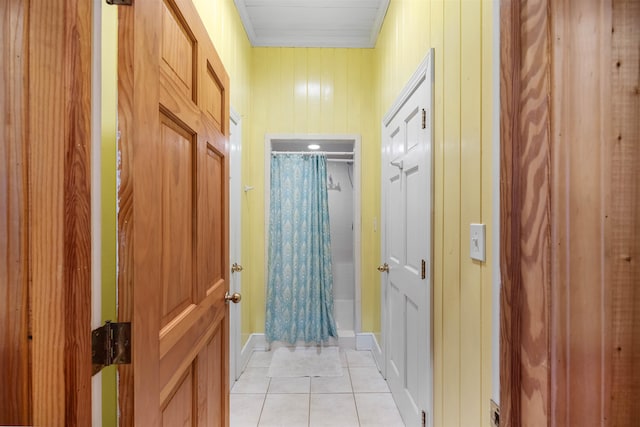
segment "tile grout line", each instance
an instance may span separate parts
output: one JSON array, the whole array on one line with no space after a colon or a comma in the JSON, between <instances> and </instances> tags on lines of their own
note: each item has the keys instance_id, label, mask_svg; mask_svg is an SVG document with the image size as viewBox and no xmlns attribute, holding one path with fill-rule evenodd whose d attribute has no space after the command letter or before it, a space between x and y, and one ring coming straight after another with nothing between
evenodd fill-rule
<instances>
[{"instance_id":1,"label":"tile grout line","mask_svg":"<svg viewBox=\"0 0 640 427\"><path fill-rule=\"evenodd\" d=\"M356 412L357 422L358 420L358 426L361 426L361 424L358 407L355 397L355 391L351 374L350 369L348 358L347 359L347 368L349 377L349 381L351 386L351 392L354 403L354 407ZM346 358L346 353L345 356Z\"/></svg>"},{"instance_id":2,"label":"tile grout line","mask_svg":"<svg viewBox=\"0 0 640 427\"><path fill-rule=\"evenodd\" d=\"M258 423L257 421L256 427L258 427L262 418L263 413L267 398L269 387L270 389L271 377L269 380L269 384L268 384L266 393L265 393L264 397L260 411L260 414L258 418Z\"/></svg>"},{"instance_id":3,"label":"tile grout line","mask_svg":"<svg viewBox=\"0 0 640 427\"><path fill-rule=\"evenodd\" d=\"M307 425L310 426L311 424L311 393L310 388L311 378L310 378L309 382L309 386L308 403L309 401L308 410L308 421Z\"/></svg>"}]
</instances>

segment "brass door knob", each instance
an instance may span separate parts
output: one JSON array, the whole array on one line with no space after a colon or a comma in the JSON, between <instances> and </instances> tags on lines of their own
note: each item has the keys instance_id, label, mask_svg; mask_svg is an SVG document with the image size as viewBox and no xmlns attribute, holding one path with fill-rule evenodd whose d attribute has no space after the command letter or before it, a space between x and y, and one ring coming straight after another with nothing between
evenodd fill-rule
<instances>
[{"instance_id":1,"label":"brass door knob","mask_svg":"<svg viewBox=\"0 0 640 427\"><path fill-rule=\"evenodd\" d=\"M380 272L389 272L389 265L386 263L383 264L377 267L377 270Z\"/></svg>"},{"instance_id":2,"label":"brass door knob","mask_svg":"<svg viewBox=\"0 0 640 427\"><path fill-rule=\"evenodd\" d=\"M237 272L241 272L243 269L242 265L235 263L234 263L231 268L231 272L233 273Z\"/></svg>"},{"instance_id":3,"label":"brass door knob","mask_svg":"<svg viewBox=\"0 0 640 427\"><path fill-rule=\"evenodd\" d=\"M240 302L242 298L240 293L237 293L229 294L229 292L226 292L225 297L225 303L229 303L230 301L236 304Z\"/></svg>"}]
</instances>

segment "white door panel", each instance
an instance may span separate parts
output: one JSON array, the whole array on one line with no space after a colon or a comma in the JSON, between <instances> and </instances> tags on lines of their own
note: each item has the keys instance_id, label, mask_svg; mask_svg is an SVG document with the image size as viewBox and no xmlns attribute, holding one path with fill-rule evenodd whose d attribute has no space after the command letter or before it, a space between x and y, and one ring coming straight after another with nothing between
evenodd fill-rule
<instances>
[{"instance_id":1,"label":"white door panel","mask_svg":"<svg viewBox=\"0 0 640 427\"><path fill-rule=\"evenodd\" d=\"M390 265L384 281L385 332L385 344L386 373L389 386L407 426L421 425L423 411L428 414L427 420L431 419L432 407L431 302L431 279L430 275L432 223L432 136L431 121L425 114L432 111L432 100L431 55L421 77L412 79L414 85L386 121L383 136L383 234L383 261Z\"/></svg>"}]
</instances>

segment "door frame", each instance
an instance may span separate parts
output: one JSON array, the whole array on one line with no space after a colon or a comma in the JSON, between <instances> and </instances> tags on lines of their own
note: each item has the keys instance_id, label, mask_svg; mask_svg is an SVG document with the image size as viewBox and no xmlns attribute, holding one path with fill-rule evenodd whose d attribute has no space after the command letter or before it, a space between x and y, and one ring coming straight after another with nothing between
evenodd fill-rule
<instances>
[{"instance_id":1,"label":"door frame","mask_svg":"<svg viewBox=\"0 0 640 427\"><path fill-rule=\"evenodd\" d=\"M230 264L237 262L241 264L242 248L242 206L241 197L242 175L242 120L240 115L230 106L230 128L229 147L231 184L229 190L230 209L229 222L229 246ZM243 367L241 359L242 331L242 303L230 305L229 331L230 345L229 366L230 379L229 388L231 389L242 372ZM242 293L241 274L229 271L230 280L229 289L230 294L235 292ZM233 201L235 196L238 200L236 205ZM234 207L238 208L237 212Z\"/></svg>"},{"instance_id":2,"label":"door frame","mask_svg":"<svg viewBox=\"0 0 640 427\"><path fill-rule=\"evenodd\" d=\"M434 72L433 65L435 50L431 47L426 55L383 118L381 125L381 164L385 161L386 133L386 128L405 103L423 81L430 81L431 87L431 99L425 101L425 105L430 105L430 113L427 120L431 125L431 187L430 191L431 197L431 216L429 220L431 229L430 256L428 263L428 281L430 300L429 338L431 351L428 370L431 374L431 381L428 387L430 399L428 406L428 417L433 420L434 371L433 364L433 347L434 343L433 324L433 273L434 265L433 261L434 241L433 237L434 223L434 131L433 127L434 107ZM388 349L390 332L388 322L388 316L389 305L387 296L388 286L388 275L384 275L381 279L381 295L382 361L380 368L383 376L387 378ZM385 191L381 191L381 219L380 223L381 237L381 265L387 259L386 242L387 236L386 226L387 210L386 205L387 199ZM381 167L381 189L384 188L386 175L385 169Z\"/></svg>"},{"instance_id":3,"label":"door frame","mask_svg":"<svg viewBox=\"0 0 640 427\"><path fill-rule=\"evenodd\" d=\"M354 187L353 213L354 233L354 274L355 288L354 311L354 331L356 335L361 332L361 260L361 136L357 134L265 134L264 164L265 176L264 180L265 220L265 256L264 260L265 286L268 279L268 253L270 206L270 161L273 141L320 141L328 143L345 141L353 141L354 145Z\"/></svg>"}]
</instances>

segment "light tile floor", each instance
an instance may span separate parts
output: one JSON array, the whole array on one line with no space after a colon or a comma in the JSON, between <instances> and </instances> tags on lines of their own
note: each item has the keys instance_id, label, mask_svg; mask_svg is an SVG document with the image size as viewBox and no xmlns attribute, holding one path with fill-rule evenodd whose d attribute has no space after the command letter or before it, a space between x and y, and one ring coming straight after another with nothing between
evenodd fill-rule
<instances>
[{"instance_id":1,"label":"light tile floor","mask_svg":"<svg viewBox=\"0 0 640 427\"><path fill-rule=\"evenodd\" d=\"M405 427L386 382L378 371L370 351L340 350L344 375L340 377L269 378L267 374L272 356L272 352L254 352L244 372L231 390L231 427L277 426L282 427L314 427L318 426L343 427Z\"/></svg>"}]
</instances>

